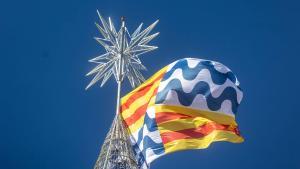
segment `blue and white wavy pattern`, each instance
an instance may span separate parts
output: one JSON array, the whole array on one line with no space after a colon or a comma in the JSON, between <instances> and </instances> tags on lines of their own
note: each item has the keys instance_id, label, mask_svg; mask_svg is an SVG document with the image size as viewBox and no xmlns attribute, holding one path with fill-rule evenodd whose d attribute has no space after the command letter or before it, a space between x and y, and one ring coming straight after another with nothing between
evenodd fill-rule
<instances>
[{"instance_id":1,"label":"blue and white wavy pattern","mask_svg":"<svg viewBox=\"0 0 300 169\"><path fill-rule=\"evenodd\" d=\"M193 58L185 58L172 63L160 83L156 99L156 104L178 105L203 110L216 111L220 113L223 113L234 116L241 101L243 96L243 94L239 86L239 83L235 75L225 66L217 62Z\"/></svg>"},{"instance_id":2,"label":"blue and white wavy pattern","mask_svg":"<svg viewBox=\"0 0 300 169\"><path fill-rule=\"evenodd\" d=\"M131 135L131 141L137 157L140 168L145 169L149 168L149 164L154 160L164 154L164 148L160 134L158 130L157 124L155 118L155 112L154 108L149 107L151 108L148 108L146 114L145 113L144 123L143 127L136 132Z\"/></svg>"}]
</instances>

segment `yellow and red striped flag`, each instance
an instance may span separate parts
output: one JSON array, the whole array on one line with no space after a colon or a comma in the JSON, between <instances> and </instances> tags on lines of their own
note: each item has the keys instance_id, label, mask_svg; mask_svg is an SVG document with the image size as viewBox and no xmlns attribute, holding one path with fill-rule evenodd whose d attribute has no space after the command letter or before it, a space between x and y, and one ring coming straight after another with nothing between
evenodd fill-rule
<instances>
[{"instance_id":1,"label":"yellow and red striped flag","mask_svg":"<svg viewBox=\"0 0 300 169\"><path fill-rule=\"evenodd\" d=\"M149 168L150 163L154 160L163 155L173 152L190 149L203 149L208 147L212 142L221 141L227 141L235 143L243 142L243 138L240 134L238 128L235 118L238 106L242 99L243 95L236 77L229 68L220 63L212 61L193 58L186 58L174 62L159 71L137 88L122 98L121 115L124 123L129 133L132 145L139 160L139 164L140 168Z\"/></svg>"}]
</instances>

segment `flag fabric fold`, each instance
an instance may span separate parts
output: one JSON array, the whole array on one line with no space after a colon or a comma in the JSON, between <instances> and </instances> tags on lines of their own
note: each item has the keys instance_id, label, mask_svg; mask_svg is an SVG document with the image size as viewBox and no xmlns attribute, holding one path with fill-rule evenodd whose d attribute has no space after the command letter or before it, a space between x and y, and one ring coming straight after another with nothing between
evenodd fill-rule
<instances>
[{"instance_id":1,"label":"flag fabric fold","mask_svg":"<svg viewBox=\"0 0 300 169\"><path fill-rule=\"evenodd\" d=\"M243 97L243 94L236 77L229 68L218 62L193 58L185 58L176 61L163 68L137 88L122 98L121 105L121 116L130 136L131 142L136 154L140 168L147 169L152 161L163 155L178 151L192 149L203 149L208 147L212 142L221 141L226 141L234 143L238 143L243 142L243 138L240 134L235 118L238 107Z\"/></svg>"}]
</instances>

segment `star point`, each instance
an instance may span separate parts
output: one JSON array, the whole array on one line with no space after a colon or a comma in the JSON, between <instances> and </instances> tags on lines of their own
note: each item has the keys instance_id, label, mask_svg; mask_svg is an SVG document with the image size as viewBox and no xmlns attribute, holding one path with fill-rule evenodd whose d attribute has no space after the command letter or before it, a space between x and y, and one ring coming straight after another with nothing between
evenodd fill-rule
<instances>
[{"instance_id":1,"label":"star point","mask_svg":"<svg viewBox=\"0 0 300 169\"><path fill-rule=\"evenodd\" d=\"M157 20L145 29L142 31L143 23L140 24L135 31L131 35L124 24L124 31L122 31L122 26L118 32L117 32L113 23L109 17L108 22L102 17L98 10L97 11L98 15L101 22L101 25L96 22L95 24L99 31L102 37L93 37L105 50L107 52L88 61L98 65L90 71L86 76L95 75L91 81L86 88L86 90L96 83L102 79L101 88L108 80L113 74L116 80L121 76L121 80L127 77L130 83L133 88L141 84L145 80L140 70L146 70L146 67L142 63L139 58L140 55L147 53L158 48L157 46L148 45L149 42L159 35L159 32L149 35L150 33L157 24L159 20ZM122 65L121 73L119 76L118 72L120 61Z\"/></svg>"}]
</instances>

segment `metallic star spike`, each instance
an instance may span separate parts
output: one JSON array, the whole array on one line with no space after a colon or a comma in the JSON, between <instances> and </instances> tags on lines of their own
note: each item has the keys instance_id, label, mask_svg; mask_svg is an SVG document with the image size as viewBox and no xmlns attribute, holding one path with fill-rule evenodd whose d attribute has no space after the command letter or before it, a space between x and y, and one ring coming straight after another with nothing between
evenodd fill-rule
<instances>
[{"instance_id":1,"label":"metallic star spike","mask_svg":"<svg viewBox=\"0 0 300 169\"><path fill-rule=\"evenodd\" d=\"M103 38L95 37L95 39L107 52L88 61L97 64L99 64L86 75L94 75L94 77L86 88L87 89L89 88L102 78L101 88L113 74L116 80L122 80L127 77L132 87L134 88L142 83L145 79L140 71L142 70L146 70L146 67L140 62L139 56L150 51L157 49L159 47L155 46L148 45L149 42L156 37L160 33L156 33L149 35L158 22L158 20L142 31L143 24L140 24L138 28L130 35L124 24L123 27L126 31L122 31L122 27L117 33L115 27L110 18L108 19L108 23L100 14L97 10L102 26L97 23L95 23ZM118 66L121 61L122 67Z\"/></svg>"}]
</instances>

